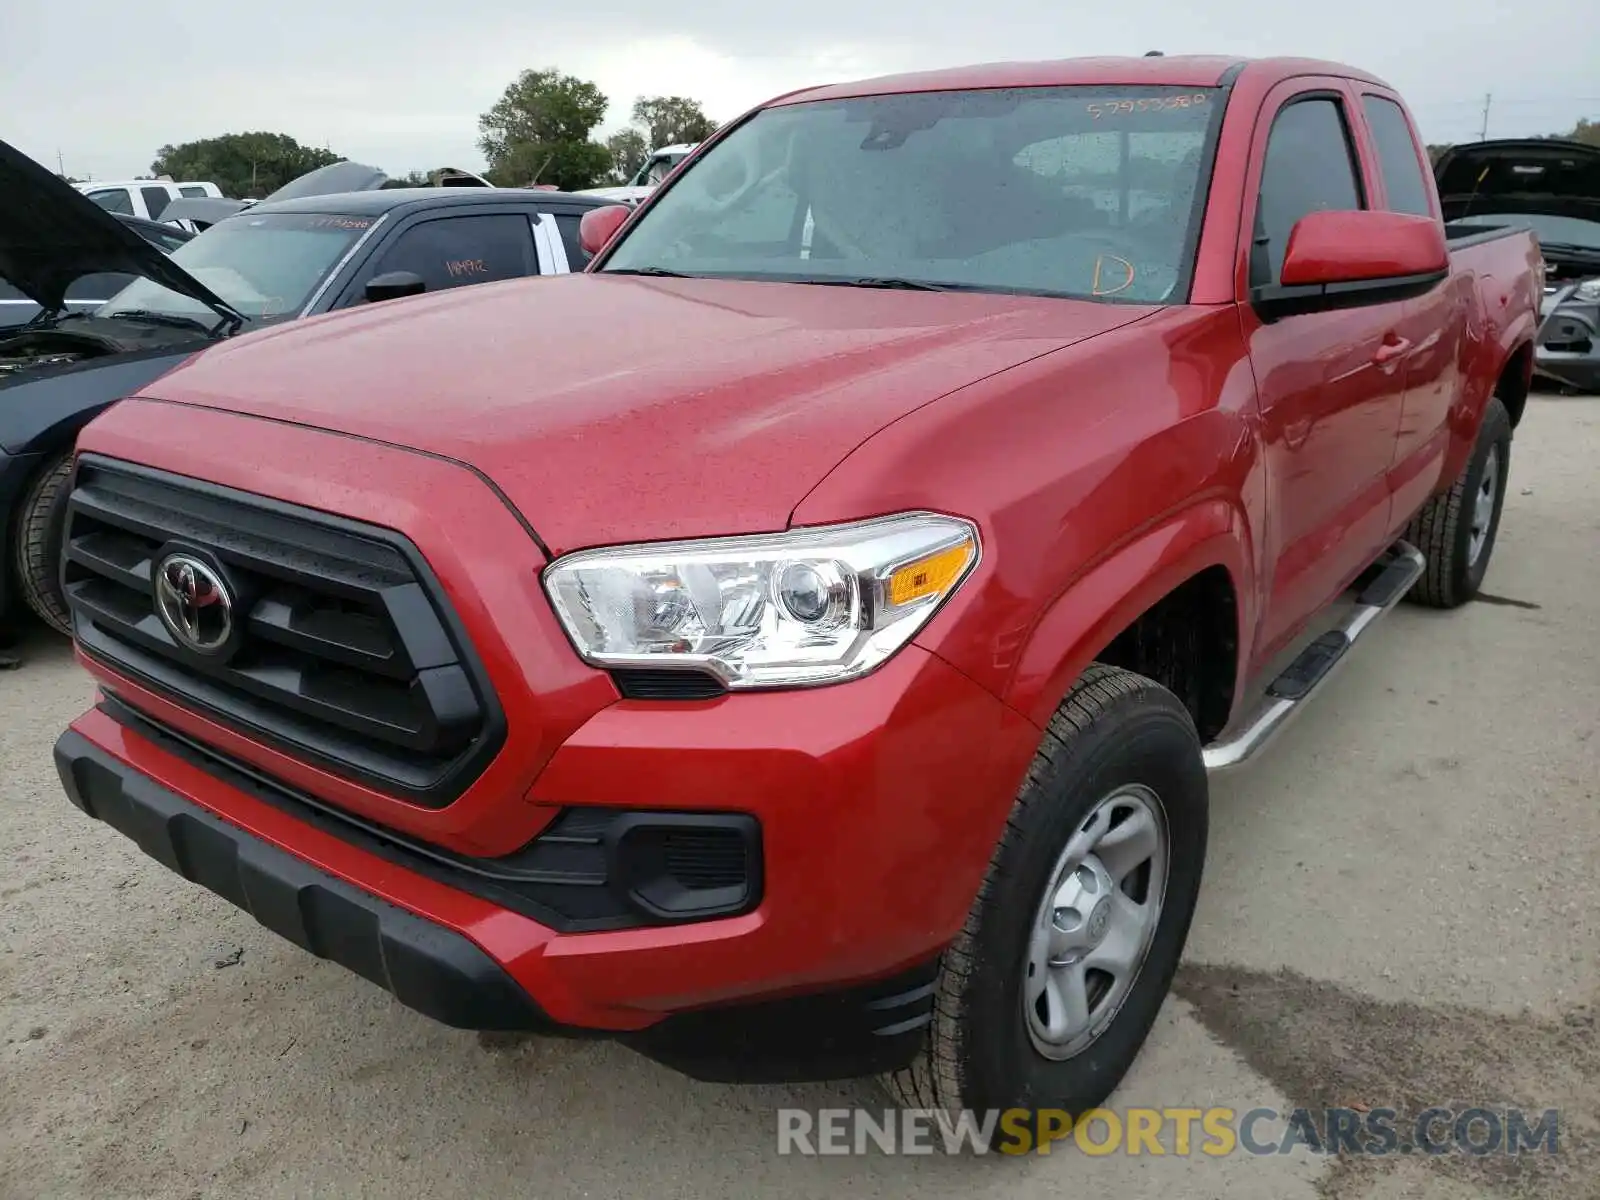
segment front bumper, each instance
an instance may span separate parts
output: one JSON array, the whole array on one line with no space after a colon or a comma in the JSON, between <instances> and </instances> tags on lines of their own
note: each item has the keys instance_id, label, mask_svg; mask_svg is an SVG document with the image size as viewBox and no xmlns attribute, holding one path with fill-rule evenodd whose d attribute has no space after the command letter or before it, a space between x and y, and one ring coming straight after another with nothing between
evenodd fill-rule
<instances>
[{"instance_id":1,"label":"front bumper","mask_svg":"<svg viewBox=\"0 0 1600 1200\"><path fill-rule=\"evenodd\" d=\"M1537 374L1582 392L1600 392L1600 304L1578 300L1565 293L1545 299L1541 312L1541 324L1535 344L1534 368Z\"/></svg>"},{"instance_id":2,"label":"front bumper","mask_svg":"<svg viewBox=\"0 0 1600 1200\"><path fill-rule=\"evenodd\" d=\"M887 1069L908 1054L931 1012L932 963L963 922L1038 737L1034 729L939 659L911 646L878 673L839 688L739 696L706 703L619 702L597 714L559 748L528 798L537 804L712 812L738 808L760 820L763 859L760 907L735 917L565 934L517 910L418 870L326 821L303 820L259 772L234 773L186 755L114 714L118 706L143 707L136 686L79 718L56 746L62 781L74 804L123 832L165 865L253 913L264 926L384 987L411 1008L459 1028L605 1032L704 1078L820 1078Z\"/></svg>"}]
</instances>

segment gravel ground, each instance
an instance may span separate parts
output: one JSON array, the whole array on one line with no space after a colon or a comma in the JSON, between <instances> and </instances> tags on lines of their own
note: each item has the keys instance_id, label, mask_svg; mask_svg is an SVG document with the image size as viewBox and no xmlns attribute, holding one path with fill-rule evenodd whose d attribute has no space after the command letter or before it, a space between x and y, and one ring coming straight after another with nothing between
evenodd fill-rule
<instances>
[{"instance_id":1,"label":"gravel ground","mask_svg":"<svg viewBox=\"0 0 1600 1200\"><path fill-rule=\"evenodd\" d=\"M274 938L226 903L178 879L64 802L48 756L53 737L91 696L65 648L38 637L23 646L26 664L0 682L0 1064L0 1197L484 1196L1055 1196L1388 1200L1399 1197L1570 1200L1600 1196L1600 1062L1593 1007L1600 996L1600 640L1595 634L1600 578L1600 398L1535 398L1516 442L1507 511L1482 602L1448 615L1402 607L1258 767L1215 790L1211 863L1186 965L1150 1044L1114 1104L1171 1106L1506 1105L1562 1109L1561 1153L1532 1159L1260 1157L1089 1157L1068 1146L1028 1160L777 1156L775 1108L882 1102L862 1085L746 1089L694 1084L612 1045L547 1041L491 1045L412 1016L369 985Z\"/></svg>"}]
</instances>

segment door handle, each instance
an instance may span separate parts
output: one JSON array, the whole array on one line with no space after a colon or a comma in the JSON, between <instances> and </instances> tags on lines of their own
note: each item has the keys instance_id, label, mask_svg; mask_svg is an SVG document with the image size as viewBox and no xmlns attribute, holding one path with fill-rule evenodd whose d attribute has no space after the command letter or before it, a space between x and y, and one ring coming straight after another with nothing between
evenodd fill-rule
<instances>
[{"instance_id":1,"label":"door handle","mask_svg":"<svg viewBox=\"0 0 1600 1200\"><path fill-rule=\"evenodd\" d=\"M1403 356L1412 348L1412 343L1409 339L1388 335L1375 353L1373 361L1377 364L1384 365Z\"/></svg>"}]
</instances>

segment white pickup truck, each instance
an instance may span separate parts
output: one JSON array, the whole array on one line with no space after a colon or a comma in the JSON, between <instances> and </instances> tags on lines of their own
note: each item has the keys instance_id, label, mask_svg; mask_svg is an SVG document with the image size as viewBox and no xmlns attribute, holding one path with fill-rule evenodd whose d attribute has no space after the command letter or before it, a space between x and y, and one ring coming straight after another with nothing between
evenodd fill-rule
<instances>
[{"instance_id":1,"label":"white pickup truck","mask_svg":"<svg viewBox=\"0 0 1600 1200\"><path fill-rule=\"evenodd\" d=\"M582 190L579 194L592 195L624 203L636 204L650 194L668 174L697 147L698 143L670 145L658 148L651 153L634 177L626 185Z\"/></svg>"},{"instance_id":2,"label":"white pickup truck","mask_svg":"<svg viewBox=\"0 0 1600 1200\"><path fill-rule=\"evenodd\" d=\"M215 183L202 181L173 181L169 179L138 179L129 181L80 182L73 185L100 207L110 212L150 220L160 220L168 204L180 198L220 198L224 195Z\"/></svg>"}]
</instances>

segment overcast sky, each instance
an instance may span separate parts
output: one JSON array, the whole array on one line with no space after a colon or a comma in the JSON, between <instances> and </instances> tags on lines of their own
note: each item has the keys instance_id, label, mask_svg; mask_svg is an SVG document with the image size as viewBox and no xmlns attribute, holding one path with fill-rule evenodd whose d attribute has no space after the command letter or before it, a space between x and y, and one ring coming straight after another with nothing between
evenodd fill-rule
<instances>
[{"instance_id":1,"label":"overcast sky","mask_svg":"<svg viewBox=\"0 0 1600 1200\"><path fill-rule=\"evenodd\" d=\"M206 4L188 0L86 0L49 4L0 0L0 137L53 168L59 159L72 176L111 179L145 172L160 145L253 128L286 133L396 174L445 165L482 168L475 121L520 69L554 67L596 82L612 103L602 134L622 125L639 94L685 94L700 100L718 121L789 88L903 70L996 60L1142 52L1305 55L1348 62L1384 77L1408 97L1430 142L1470 140L1479 134L1484 94L1491 91L1490 136L1555 132L1600 115L1600 21L1581 4L1547 7L1501 0L1348 0L1316 5L1280 0L812 0L793 4L739 0L531 4L523 0L384 0L340 6L325 0Z\"/></svg>"}]
</instances>

